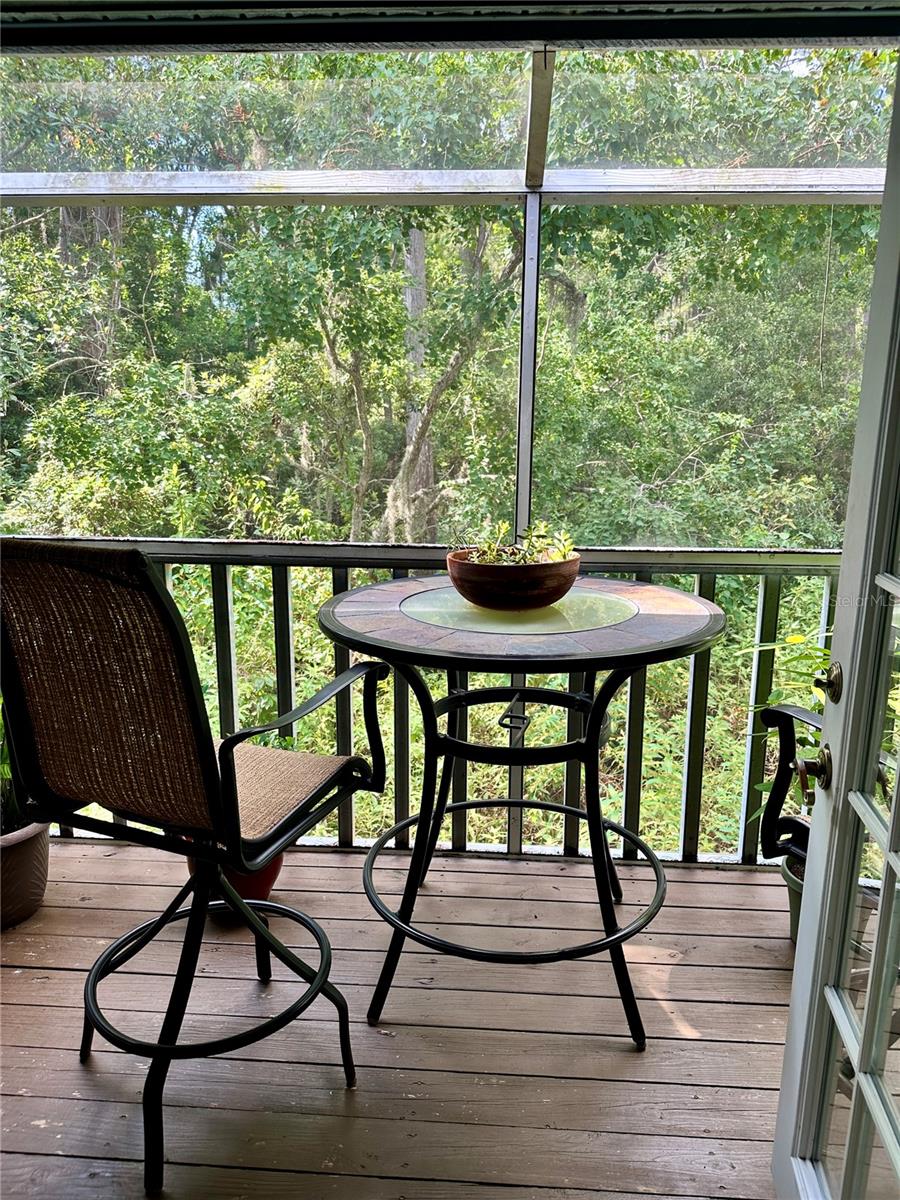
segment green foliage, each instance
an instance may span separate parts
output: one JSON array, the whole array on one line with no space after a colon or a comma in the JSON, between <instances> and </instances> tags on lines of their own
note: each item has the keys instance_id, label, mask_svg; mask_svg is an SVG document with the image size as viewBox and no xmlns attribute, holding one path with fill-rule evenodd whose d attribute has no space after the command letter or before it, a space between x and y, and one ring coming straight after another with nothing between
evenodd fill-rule
<instances>
[{"instance_id":1,"label":"green foliage","mask_svg":"<svg viewBox=\"0 0 900 1200\"><path fill-rule=\"evenodd\" d=\"M22 827L26 822L13 787L9 743L5 730L5 724L0 714L0 833L10 833Z\"/></svg>"}]
</instances>

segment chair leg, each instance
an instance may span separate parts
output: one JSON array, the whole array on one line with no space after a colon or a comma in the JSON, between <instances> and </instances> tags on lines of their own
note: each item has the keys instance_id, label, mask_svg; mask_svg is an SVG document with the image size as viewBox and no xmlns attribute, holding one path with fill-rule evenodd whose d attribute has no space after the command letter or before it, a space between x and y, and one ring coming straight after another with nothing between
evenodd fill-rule
<instances>
[{"instance_id":1,"label":"chair leg","mask_svg":"<svg viewBox=\"0 0 900 1200\"><path fill-rule=\"evenodd\" d=\"M162 928L171 921L174 915L181 907L183 900L193 891L194 883L190 878L158 918L148 924L141 936L136 939L129 939L128 944L111 958L92 986L90 980L86 983L84 1024L79 1054L80 1063L85 1063L91 1054L93 1037L95 1030L90 1014L90 1005L96 1002L94 989L97 982L111 974L132 958L155 938Z\"/></svg>"},{"instance_id":2,"label":"chair leg","mask_svg":"<svg viewBox=\"0 0 900 1200\"><path fill-rule=\"evenodd\" d=\"M322 989L322 993L335 1007L338 1015L340 1048L347 1087L354 1088L357 1081L356 1070L353 1057L350 1033L349 1010L346 999L339 989L328 981Z\"/></svg>"},{"instance_id":3,"label":"chair leg","mask_svg":"<svg viewBox=\"0 0 900 1200\"><path fill-rule=\"evenodd\" d=\"M83 1030L79 1053L79 1061L83 1064L87 1061L91 1053L94 1031L94 1027L86 1010L85 1012L83 1026Z\"/></svg>"},{"instance_id":4,"label":"chair leg","mask_svg":"<svg viewBox=\"0 0 900 1200\"><path fill-rule=\"evenodd\" d=\"M309 984L317 974L311 967L281 944L271 933L267 919L261 914L253 911L231 888L221 889L225 900L253 932L257 942L257 963L259 963L259 944L265 945L267 956L273 950L280 960ZM338 1015L340 1047L347 1086L352 1089L356 1084L356 1071L352 1053L348 1005L344 996L335 985L328 981L323 985L321 993L335 1006ZM267 932L267 937L259 931L254 922L259 922Z\"/></svg>"},{"instance_id":5,"label":"chair leg","mask_svg":"<svg viewBox=\"0 0 900 1200\"><path fill-rule=\"evenodd\" d=\"M180 1032L190 995L203 938L208 906L211 895L211 881L207 868L199 868L194 877L194 892L183 944L170 998L157 1042L162 1046L174 1046ZM145 1192L152 1195L161 1191L163 1182L164 1146L162 1100L164 1087L172 1058L162 1053L154 1056L149 1069L142 1096L145 1159L144 1172Z\"/></svg>"},{"instance_id":6,"label":"chair leg","mask_svg":"<svg viewBox=\"0 0 900 1200\"><path fill-rule=\"evenodd\" d=\"M265 939L254 932L256 964L257 976L261 983L266 984L271 981L272 975L271 956L269 946ZM259 914L259 919L265 927L269 928L267 919Z\"/></svg>"}]
</instances>

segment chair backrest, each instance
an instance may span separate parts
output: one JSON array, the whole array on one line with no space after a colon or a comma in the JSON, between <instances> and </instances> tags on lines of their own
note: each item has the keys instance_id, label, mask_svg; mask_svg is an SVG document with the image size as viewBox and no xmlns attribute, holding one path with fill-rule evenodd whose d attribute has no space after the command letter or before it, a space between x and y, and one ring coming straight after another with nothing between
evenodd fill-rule
<instances>
[{"instance_id":1,"label":"chair backrest","mask_svg":"<svg viewBox=\"0 0 900 1200\"><path fill-rule=\"evenodd\" d=\"M17 769L26 792L50 816L96 803L115 813L167 828L202 831L217 828L221 790L215 753L190 644L180 616L149 561L134 548L89 548L72 542L46 542L3 538L0 588L3 645L2 686L7 725Z\"/></svg>"}]
</instances>

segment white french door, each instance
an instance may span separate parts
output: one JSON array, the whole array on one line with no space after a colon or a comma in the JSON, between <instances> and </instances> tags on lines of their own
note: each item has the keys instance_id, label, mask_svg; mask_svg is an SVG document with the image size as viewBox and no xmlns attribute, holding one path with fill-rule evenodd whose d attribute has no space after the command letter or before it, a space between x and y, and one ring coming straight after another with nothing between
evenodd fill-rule
<instances>
[{"instance_id":1,"label":"white french door","mask_svg":"<svg viewBox=\"0 0 900 1200\"><path fill-rule=\"evenodd\" d=\"M896 91L892 127L832 649L832 657L843 669L843 694L827 706L822 740L833 756L833 780L827 789L817 787L808 858L773 1163L778 1197L811 1200L897 1200L900 1195L900 800L897 763L900 746L900 370L900 102Z\"/></svg>"}]
</instances>

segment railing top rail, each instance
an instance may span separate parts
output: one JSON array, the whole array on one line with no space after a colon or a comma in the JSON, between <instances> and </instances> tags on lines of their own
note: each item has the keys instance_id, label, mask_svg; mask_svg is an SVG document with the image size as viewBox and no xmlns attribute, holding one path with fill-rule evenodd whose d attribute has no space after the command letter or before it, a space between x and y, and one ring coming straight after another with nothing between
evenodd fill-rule
<instances>
[{"instance_id":1,"label":"railing top rail","mask_svg":"<svg viewBox=\"0 0 900 1200\"><path fill-rule=\"evenodd\" d=\"M448 546L434 544L406 545L402 544L260 540L153 538L108 538L86 537L77 539L85 545L121 544L135 547L156 561L173 564L220 564L258 566L305 566L404 569L442 569ZM644 547L587 547L579 549L585 569L609 572L650 571L656 573L679 574L701 573L784 576L837 574L840 564L840 549Z\"/></svg>"}]
</instances>

